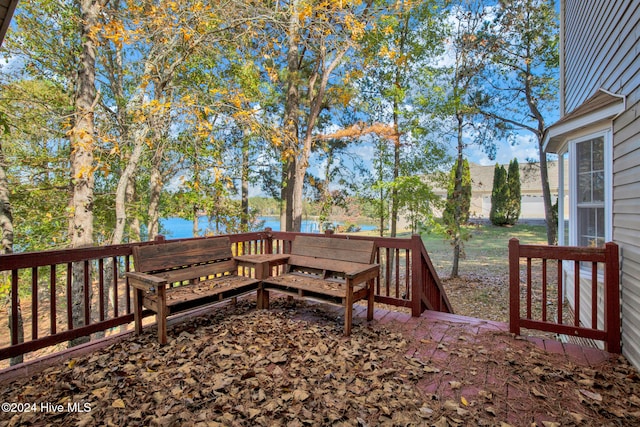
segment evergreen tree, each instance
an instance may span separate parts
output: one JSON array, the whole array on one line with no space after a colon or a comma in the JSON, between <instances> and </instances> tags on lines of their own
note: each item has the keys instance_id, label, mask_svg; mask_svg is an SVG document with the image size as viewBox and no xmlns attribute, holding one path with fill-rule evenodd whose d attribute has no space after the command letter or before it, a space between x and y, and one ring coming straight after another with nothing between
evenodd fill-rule
<instances>
[{"instance_id":1,"label":"evergreen tree","mask_svg":"<svg viewBox=\"0 0 640 427\"><path fill-rule=\"evenodd\" d=\"M521 209L521 186L519 166L517 159L515 157L509 164L507 179L507 185L509 193L507 207L506 211L507 223L511 225L515 225L520 217Z\"/></svg>"},{"instance_id":2,"label":"evergreen tree","mask_svg":"<svg viewBox=\"0 0 640 427\"><path fill-rule=\"evenodd\" d=\"M492 189L491 202L490 219L493 224L499 226L503 226L507 224L507 210L509 199L509 189L507 181L507 173L504 166L496 164L494 171L493 187Z\"/></svg>"},{"instance_id":3,"label":"evergreen tree","mask_svg":"<svg viewBox=\"0 0 640 427\"><path fill-rule=\"evenodd\" d=\"M457 160L450 174L447 192L447 199L445 209L443 213L443 221L449 229L455 220L455 210L456 206L460 207L460 214L459 221L460 225L468 223L470 215L471 191L471 181L469 165L467 159L463 159L463 165L462 174L461 193L458 195L454 193L456 173L458 163Z\"/></svg>"}]
</instances>

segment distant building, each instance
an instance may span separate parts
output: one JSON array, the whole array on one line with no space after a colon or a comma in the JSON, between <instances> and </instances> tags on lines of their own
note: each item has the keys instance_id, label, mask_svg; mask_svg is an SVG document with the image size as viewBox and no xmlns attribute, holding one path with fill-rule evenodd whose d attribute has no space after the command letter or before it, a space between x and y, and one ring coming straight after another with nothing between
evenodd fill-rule
<instances>
[{"instance_id":1,"label":"distant building","mask_svg":"<svg viewBox=\"0 0 640 427\"><path fill-rule=\"evenodd\" d=\"M540 175L539 163L520 163L521 191L521 219L545 219L545 214ZM495 164L484 166L470 162L469 166L472 184L470 215L472 219L488 219L491 208L491 197ZM557 162L552 161L548 163L548 172L553 204L555 203L558 193L558 179L559 175ZM443 184L434 184L434 193L446 199L447 191ZM565 191L567 181L565 178ZM508 165L504 165L507 170Z\"/></svg>"}]
</instances>

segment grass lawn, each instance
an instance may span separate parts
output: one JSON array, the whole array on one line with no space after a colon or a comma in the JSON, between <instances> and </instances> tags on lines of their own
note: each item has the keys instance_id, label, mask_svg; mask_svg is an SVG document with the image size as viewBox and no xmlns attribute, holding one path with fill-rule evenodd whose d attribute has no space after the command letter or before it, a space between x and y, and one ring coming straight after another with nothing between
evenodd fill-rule
<instances>
[{"instance_id":1,"label":"grass lawn","mask_svg":"<svg viewBox=\"0 0 640 427\"><path fill-rule=\"evenodd\" d=\"M465 257L459 261L459 278L450 278L453 259L453 247L442 236L431 234L422 235L425 246L440 277L448 297L456 314L504 322L508 321L509 310L508 243L511 238L518 238L522 244L546 244L546 226L517 225L512 227L497 227L490 224L470 227L472 238L464 243Z\"/></svg>"},{"instance_id":2,"label":"grass lawn","mask_svg":"<svg viewBox=\"0 0 640 427\"><path fill-rule=\"evenodd\" d=\"M479 273L508 274L508 243L511 238L518 238L521 244L546 244L546 226L518 225L511 227L499 227L489 224L468 227L472 238L464 243L465 258L460 260L459 271L460 276ZM441 278L446 278L450 276L453 260L453 247L443 236L434 234L423 234L422 238L426 248Z\"/></svg>"}]
</instances>

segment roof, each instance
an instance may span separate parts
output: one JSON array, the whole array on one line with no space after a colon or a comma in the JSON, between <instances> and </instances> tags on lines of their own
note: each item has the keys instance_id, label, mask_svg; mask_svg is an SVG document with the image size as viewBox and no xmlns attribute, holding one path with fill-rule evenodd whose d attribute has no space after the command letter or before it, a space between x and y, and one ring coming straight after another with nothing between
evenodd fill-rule
<instances>
[{"instance_id":1,"label":"roof","mask_svg":"<svg viewBox=\"0 0 640 427\"><path fill-rule=\"evenodd\" d=\"M0 0L0 45L1 45L10 24L11 19L15 10L18 0Z\"/></svg>"},{"instance_id":2,"label":"roof","mask_svg":"<svg viewBox=\"0 0 640 427\"><path fill-rule=\"evenodd\" d=\"M603 121L610 120L624 111L626 107L626 100L624 96L612 93L602 89L598 89L595 94L574 110L546 129L543 143L545 152L552 153L559 153L564 146L567 138L573 133L579 130Z\"/></svg>"}]
</instances>

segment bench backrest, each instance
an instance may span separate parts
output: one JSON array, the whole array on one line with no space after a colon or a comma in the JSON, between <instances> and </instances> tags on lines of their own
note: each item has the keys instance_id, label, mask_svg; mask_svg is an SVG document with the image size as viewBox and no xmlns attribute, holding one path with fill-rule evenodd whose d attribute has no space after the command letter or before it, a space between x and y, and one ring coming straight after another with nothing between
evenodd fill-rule
<instances>
[{"instance_id":1,"label":"bench backrest","mask_svg":"<svg viewBox=\"0 0 640 427\"><path fill-rule=\"evenodd\" d=\"M308 265L311 259L323 260L326 269L333 264L337 270L346 263L370 264L374 262L375 256L375 243L372 241L322 237L308 236L296 236L292 243L291 256L289 262L290 265ZM331 260L328 263L324 260Z\"/></svg>"},{"instance_id":2,"label":"bench backrest","mask_svg":"<svg viewBox=\"0 0 640 427\"><path fill-rule=\"evenodd\" d=\"M230 241L228 237L222 237L220 238L202 239L187 241L153 244L155 245L138 246L133 248L134 265L137 272L146 272L144 273L163 271L200 264L231 259L233 258Z\"/></svg>"}]
</instances>

